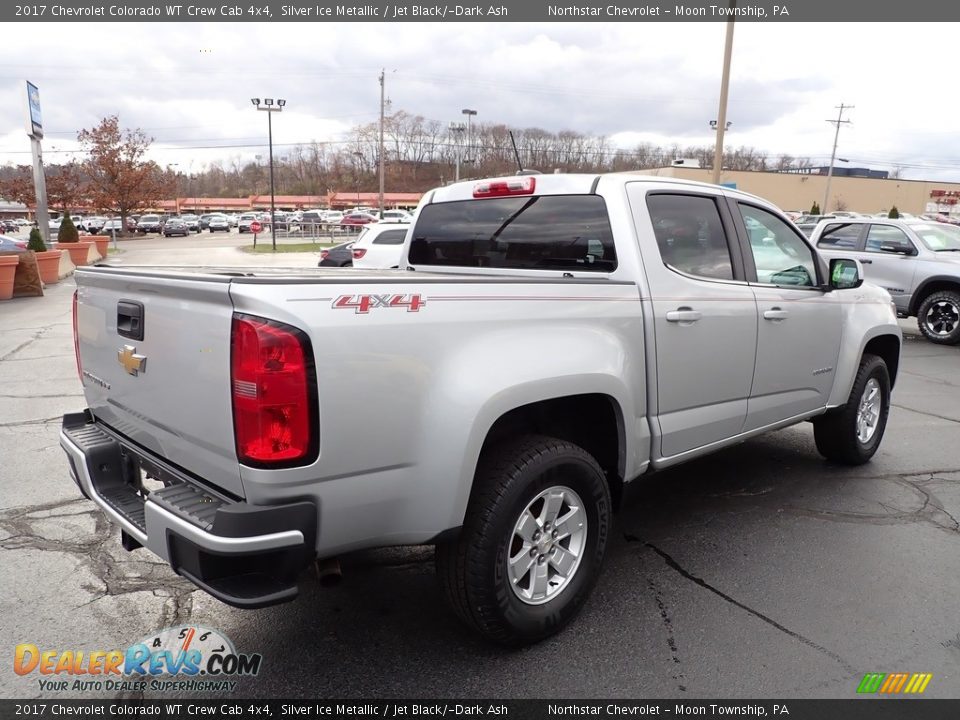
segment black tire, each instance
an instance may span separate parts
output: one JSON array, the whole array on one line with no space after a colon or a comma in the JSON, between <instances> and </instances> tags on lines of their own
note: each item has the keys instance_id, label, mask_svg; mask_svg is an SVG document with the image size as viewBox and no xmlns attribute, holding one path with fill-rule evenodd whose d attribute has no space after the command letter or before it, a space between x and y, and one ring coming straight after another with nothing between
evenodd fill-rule
<instances>
[{"instance_id":1,"label":"black tire","mask_svg":"<svg viewBox=\"0 0 960 720\"><path fill-rule=\"evenodd\" d=\"M960 343L960 293L949 290L936 292L925 298L918 308L917 315L918 328L927 340L937 344L948 345L954 345Z\"/></svg>"},{"instance_id":2,"label":"black tire","mask_svg":"<svg viewBox=\"0 0 960 720\"><path fill-rule=\"evenodd\" d=\"M483 454L479 463L463 527L457 539L437 546L437 570L447 598L457 616L466 624L489 640L513 646L537 642L557 632L573 619L588 597L599 575L608 535L611 512L610 493L604 474L594 458L581 448L569 442L544 436L531 435L494 446ZM541 492L558 487L571 489L582 500L586 529L579 555L579 563L552 598L534 605L521 599L509 578L508 560L518 538L514 536L516 524ZM550 564L545 562L541 555L536 564Z\"/></svg>"},{"instance_id":3,"label":"black tire","mask_svg":"<svg viewBox=\"0 0 960 720\"><path fill-rule=\"evenodd\" d=\"M882 358L869 354L864 354L847 402L844 407L814 419L814 436L818 451L827 459L848 465L860 465L869 461L878 449L884 433L890 406L890 381L887 366ZM867 441L862 441L858 435L858 417L860 404L868 384L872 379L876 381L880 394L880 405L875 429Z\"/></svg>"}]
</instances>

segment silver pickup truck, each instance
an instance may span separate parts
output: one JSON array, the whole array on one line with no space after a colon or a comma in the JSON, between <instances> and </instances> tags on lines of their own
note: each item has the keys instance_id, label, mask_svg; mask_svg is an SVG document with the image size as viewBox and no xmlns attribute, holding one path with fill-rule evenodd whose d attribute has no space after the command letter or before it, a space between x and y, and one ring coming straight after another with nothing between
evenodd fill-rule
<instances>
[{"instance_id":1,"label":"silver pickup truck","mask_svg":"<svg viewBox=\"0 0 960 720\"><path fill-rule=\"evenodd\" d=\"M456 614L485 637L507 644L533 642L554 633L576 614L598 578L611 522L627 482L765 432L811 419L817 448L832 461L856 465L870 460L883 437L902 339L888 292L862 282L859 262L837 257L827 264L775 207L756 197L716 186L629 174L532 175L454 184L426 194L408 232L399 271L307 269L267 270L161 267L94 267L78 269L74 312L77 364L89 409L64 417L61 439L75 482L119 527L125 548L145 546L206 592L233 606L255 608L294 599L299 572L312 563L364 547L436 543L438 572Z\"/></svg>"}]
</instances>

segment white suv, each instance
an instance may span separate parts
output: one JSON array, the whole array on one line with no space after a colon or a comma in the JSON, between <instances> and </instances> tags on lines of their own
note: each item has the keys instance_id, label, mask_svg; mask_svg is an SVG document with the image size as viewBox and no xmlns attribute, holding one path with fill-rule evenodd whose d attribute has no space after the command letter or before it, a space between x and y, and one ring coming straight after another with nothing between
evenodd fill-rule
<instances>
[{"instance_id":1,"label":"white suv","mask_svg":"<svg viewBox=\"0 0 960 720\"><path fill-rule=\"evenodd\" d=\"M372 268L392 268L397 267L400 261L407 230L411 227L410 223L388 222L390 223L374 223L366 226L352 247L353 267Z\"/></svg>"}]
</instances>

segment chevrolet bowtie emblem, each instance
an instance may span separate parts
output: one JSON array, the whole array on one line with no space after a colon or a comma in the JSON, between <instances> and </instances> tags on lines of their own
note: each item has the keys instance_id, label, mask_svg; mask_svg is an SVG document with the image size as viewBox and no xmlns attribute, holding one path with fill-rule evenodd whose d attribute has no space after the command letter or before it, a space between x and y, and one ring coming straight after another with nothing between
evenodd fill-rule
<instances>
[{"instance_id":1,"label":"chevrolet bowtie emblem","mask_svg":"<svg viewBox=\"0 0 960 720\"><path fill-rule=\"evenodd\" d=\"M144 372L147 358L143 355L137 354L135 346L125 345L122 349L118 351L118 360L129 375L137 376L140 372Z\"/></svg>"}]
</instances>

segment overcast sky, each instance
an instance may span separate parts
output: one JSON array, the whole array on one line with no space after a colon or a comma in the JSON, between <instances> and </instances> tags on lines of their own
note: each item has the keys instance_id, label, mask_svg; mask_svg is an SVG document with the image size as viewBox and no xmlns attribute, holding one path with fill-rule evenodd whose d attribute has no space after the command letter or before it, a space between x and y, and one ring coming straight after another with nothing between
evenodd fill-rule
<instances>
[{"instance_id":1,"label":"overcast sky","mask_svg":"<svg viewBox=\"0 0 960 720\"><path fill-rule=\"evenodd\" d=\"M607 136L614 145L629 147L638 142L712 144L715 136L707 123L717 115L725 27L724 23L626 23L596 23L357 23L243 24L193 23L19 24L4 35L0 79L0 164L29 164L29 142L24 131L25 79L39 86L46 136L43 146L47 164L69 158L79 129L95 126L105 115L118 114L123 127L142 128L156 140L153 156L161 165L176 164L179 171L197 171L211 161L266 157L266 119L251 106L250 97L284 97L288 105L274 120L275 152L289 144L342 140L353 125L377 121L379 105L378 72L385 67L391 108L441 121L462 120L461 108L477 109L475 121ZM754 147L774 156L785 153L828 164L835 127L827 122L841 102L856 106L844 116L854 122L841 128L838 155L854 164L890 170L900 163L904 177L960 181L960 148L956 121L960 95L952 86L958 41L955 24L822 24L742 22L735 29L728 119L733 122L726 145Z\"/></svg>"}]
</instances>

